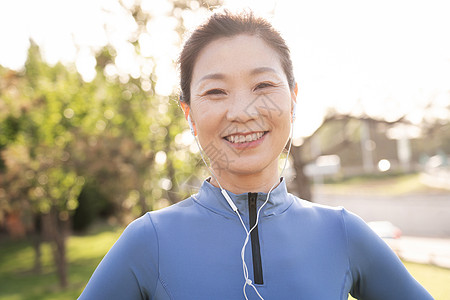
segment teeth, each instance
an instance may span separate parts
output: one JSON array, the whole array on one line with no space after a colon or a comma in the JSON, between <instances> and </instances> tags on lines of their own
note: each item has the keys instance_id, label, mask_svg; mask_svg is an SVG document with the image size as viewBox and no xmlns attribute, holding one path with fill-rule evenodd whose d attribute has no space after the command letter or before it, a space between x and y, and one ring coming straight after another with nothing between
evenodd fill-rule
<instances>
[{"instance_id":1,"label":"teeth","mask_svg":"<svg viewBox=\"0 0 450 300\"><path fill-rule=\"evenodd\" d=\"M263 135L265 133L261 132L257 132L259 133L255 133L246 135L232 135L227 137L227 140L233 143L241 143L254 141L260 139Z\"/></svg>"}]
</instances>

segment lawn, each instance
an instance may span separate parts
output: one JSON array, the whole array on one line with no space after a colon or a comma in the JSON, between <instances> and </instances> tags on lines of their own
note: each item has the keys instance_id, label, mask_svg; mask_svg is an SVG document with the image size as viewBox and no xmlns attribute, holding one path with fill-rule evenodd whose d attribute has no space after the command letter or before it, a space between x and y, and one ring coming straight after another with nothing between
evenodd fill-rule
<instances>
[{"instance_id":1,"label":"lawn","mask_svg":"<svg viewBox=\"0 0 450 300\"><path fill-rule=\"evenodd\" d=\"M0 248L0 300L20 300L47 299L51 300L64 299L76 299L83 289L90 276L101 259L121 233L122 228L100 227L83 236L71 236L68 241L68 256L70 263L69 288L65 290L59 288L51 258L49 245L43 244L43 271L41 275L36 275L30 272L33 262L33 251L31 245L24 241L1 241ZM409 263L404 263L416 279L429 290L436 300L445 300L450 299L450 270L433 266Z\"/></svg>"},{"instance_id":2,"label":"lawn","mask_svg":"<svg viewBox=\"0 0 450 300\"><path fill-rule=\"evenodd\" d=\"M73 236L68 239L68 257L70 265L69 270L69 289L63 290L59 287L52 260L51 259L51 250L49 244L44 244L42 248L43 266L43 272L39 275L34 274L30 271L32 267L34 254L31 245L25 241L17 242L9 241L0 243L0 299L4 300L63 299L76 299L80 294L95 268L108 250L119 236L122 231L120 228L110 228L101 227L93 230L89 235L81 236Z\"/></svg>"}]
</instances>

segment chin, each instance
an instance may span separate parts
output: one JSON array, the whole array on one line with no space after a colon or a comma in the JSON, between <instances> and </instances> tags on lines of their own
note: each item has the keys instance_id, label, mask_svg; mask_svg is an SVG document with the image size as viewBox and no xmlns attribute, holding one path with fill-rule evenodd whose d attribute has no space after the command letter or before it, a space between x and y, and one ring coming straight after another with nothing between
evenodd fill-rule
<instances>
[{"instance_id":1,"label":"chin","mask_svg":"<svg viewBox=\"0 0 450 300\"><path fill-rule=\"evenodd\" d=\"M253 162L247 160L243 162L238 161L229 166L227 172L236 175L243 176L256 174L261 173L271 164L269 163L265 163L258 159L257 161Z\"/></svg>"}]
</instances>

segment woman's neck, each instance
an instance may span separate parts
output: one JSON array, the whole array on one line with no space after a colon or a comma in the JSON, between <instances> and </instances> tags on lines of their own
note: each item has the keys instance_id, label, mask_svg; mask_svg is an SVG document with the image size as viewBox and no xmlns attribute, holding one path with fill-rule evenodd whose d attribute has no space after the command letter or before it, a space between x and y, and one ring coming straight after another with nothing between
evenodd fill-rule
<instances>
[{"instance_id":1,"label":"woman's neck","mask_svg":"<svg viewBox=\"0 0 450 300\"><path fill-rule=\"evenodd\" d=\"M220 175L216 173L217 178L223 188L235 194L240 194L250 192L262 192L267 193L275 184L275 186L279 184L280 180L277 167L274 171L269 172L266 169L264 172L249 174L234 174L226 172L222 172ZM210 181L210 183L218 188L219 186L213 175Z\"/></svg>"}]
</instances>

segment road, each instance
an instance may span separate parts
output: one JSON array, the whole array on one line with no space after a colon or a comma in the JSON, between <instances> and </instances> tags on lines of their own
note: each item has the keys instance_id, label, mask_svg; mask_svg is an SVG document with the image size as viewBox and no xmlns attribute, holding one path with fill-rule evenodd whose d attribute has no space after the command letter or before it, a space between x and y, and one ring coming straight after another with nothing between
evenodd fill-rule
<instances>
[{"instance_id":1,"label":"road","mask_svg":"<svg viewBox=\"0 0 450 300\"><path fill-rule=\"evenodd\" d=\"M367 222L385 220L390 221L402 230L402 237L398 239L389 239L385 240L394 251L404 260L441 266L450 269L450 193L416 194L396 196L356 195L355 194L343 195L328 194L321 192L320 187L315 189L315 202L326 205L335 206L342 206L360 216Z\"/></svg>"},{"instance_id":2,"label":"road","mask_svg":"<svg viewBox=\"0 0 450 300\"><path fill-rule=\"evenodd\" d=\"M450 193L413 194L409 195L394 196L358 195L353 194L345 195L332 195L321 192L320 187L315 189L314 202L326 205L335 206L342 206L363 218L366 222L375 221L386 220L391 222L402 230L403 235L433 238L450 238Z\"/></svg>"}]
</instances>

